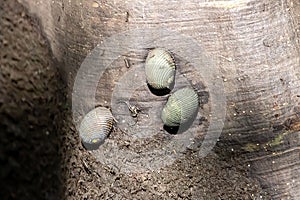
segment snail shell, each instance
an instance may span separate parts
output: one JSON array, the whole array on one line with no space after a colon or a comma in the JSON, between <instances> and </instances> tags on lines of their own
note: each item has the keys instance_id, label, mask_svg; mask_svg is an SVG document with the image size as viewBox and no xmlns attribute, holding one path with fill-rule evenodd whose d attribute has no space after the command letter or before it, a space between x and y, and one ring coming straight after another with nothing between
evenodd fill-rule
<instances>
[{"instance_id":1,"label":"snail shell","mask_svg":"<svg viewBox=\"0 0 300 200\"><path fill-rule=\"evenodd\" d=\"M145 71L147 83L153 88L156 89L170 89L174 81L175 77L175 68L176 70L175 62L173 58L169 52L161 48L157 48L152 50L148 53L148 54L145 65Z\"/></svg>"},{"instance_id":2,"label":"snail shell","mask_svg":"<svg viewBox=\"0 0 300 200\"><path fill-rule=\"evenodd\" d=\"M104 107L97 107L85 115L80 125L79 129L79 133L83 143L90 144L99 144L103 142L106 137L107 137L111 130L114 122L114 118L111 113L110 110Z\"/></svg>"},{"instance_id":3,"label":"snail shell","mask_svg":"<svg viewBox=\"0 0 300 200\"><path fill-rule=\"evenodd\" d=\"M175 127L177 127L181 125L186 123L194 117L197 111L199 106L197 93L192 89L190 88L184 88L177 91L170 96L165 106L162 111L161 118L163 122L166 126Z\"/></svg>"}]
</instances>

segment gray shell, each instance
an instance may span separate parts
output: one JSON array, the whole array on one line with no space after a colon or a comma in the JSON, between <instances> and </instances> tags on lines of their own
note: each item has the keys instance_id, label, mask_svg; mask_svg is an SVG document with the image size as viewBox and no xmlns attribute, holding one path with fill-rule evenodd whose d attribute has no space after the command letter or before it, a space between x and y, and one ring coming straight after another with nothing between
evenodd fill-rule
<instances>
[{"instance_id":1,"label":"gray shell","mask_svg":"<svg viewBox=\"0 0 300 200\"><path fill-rule=\"evenodd\" d=\"M145 68L146 79L148 84L155 89L170 89L170 88L174 81L175 77L175 70L176 68L174 60L169 52L161 48L157 48L150 51L146 59Z\"/></svg>"},{"instance_id":2,"label":"gray shell","mask_svg":"<svg viewBox=\"0 0 300 200\"><path fill-rule=\"evenodd\" d=\"M197 93L192 89L190 88L184 88L177 91L170 96L165 106L162 111L161 118L164 124L168 126L173 127L179 126L187 122L193 118L197 111L199 106Z\"/></svg>"},{"instance_id":3,"label":"gray shell","mask_svg":"<svg viewBox=\"0 0 300 200\"><path fill-rule=\"evenodd\" d=\"M80 125L79 129L79 133L81 138L84 143L91 144L97 144L103 142L104 140L108 135L112 128L114 121L114 119L109 109L108 109L104 107L97 107L85 115Z\"/></svg>"}]
</instances>

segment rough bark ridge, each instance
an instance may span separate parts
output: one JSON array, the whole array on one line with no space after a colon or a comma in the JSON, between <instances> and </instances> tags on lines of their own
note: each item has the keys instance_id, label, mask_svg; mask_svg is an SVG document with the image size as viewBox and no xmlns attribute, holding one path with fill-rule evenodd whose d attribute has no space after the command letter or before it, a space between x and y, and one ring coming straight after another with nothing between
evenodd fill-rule
<instances>
[{"instance_id":1,"label":"rough bark ridge","mask_svg":"<svg viewBox=\"0 0 300 200\"><path fill-rule=\"evenodd\" d=\"M62 64L62 70L67 81L71 86L79 66L88 52L105 38L119 32L139 28L167 28L192 37L200 43L208 56L213 57L222 75L216 78L223 78L227 101L227 113L225 127L219 145L226 156L230 156L230 152L234 152L239 156L244 156L254 175L258 177L265 188L275 199L284 198L299 198L300 185L299 180L300 167L299 154L300 92L299 44L296 32L297 18L294 13L295 5L292 1L279 1L263 0L202 2L190 0L182 2L172 1L153 1L149 3L138 1L125 2L116 0L107 2L103 1L49 1L43 2L22 0L30 9L40 17L55 56ZM126 69L121 69L115 76L112 70L99 84L98 98L99 104L109 106L110 96L114 83ZM146 49L132 49L133 55L126 55L131 65L141 62L140 58L145 57ZM185 73L193 79L192 70ZM135 38L134 43L142 38ZM102 88L103 83L106 87Z\"/></svg>"}]
</instances>

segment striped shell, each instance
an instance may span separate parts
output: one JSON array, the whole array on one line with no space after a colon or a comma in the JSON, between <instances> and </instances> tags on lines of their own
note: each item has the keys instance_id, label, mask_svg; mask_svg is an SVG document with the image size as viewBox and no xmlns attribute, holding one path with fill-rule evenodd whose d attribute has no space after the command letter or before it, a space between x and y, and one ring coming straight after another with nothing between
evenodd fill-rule
<instances>
[{"instance_id":1,"label":"striped shell","mask_svg":"<svg viewBox=\"0 0 300 200\"><path fill-rule=\"evenodd\" d=\"M97 107L85 115L80 125L79 129L79 133L81 138L84 143L91 144L98 144L104 141L104 140L108 135L111 130L113 125L114 119L109 109L108 109L104 107Z\"/></svg>"},{"instance_id":2,"label":"striped shell","mask_svg":"<svg viewBox=\"0 0 300 200\"><path fill-rule=\"evenodd\" d=\"M184 88L177 91L170 96L165 106L162 111L161 118L164 124L171 127L177 127L181 125L186 123L194 117L198 109L198 96L196 92L192 89L190 88Z\"/></svg>"},{"instance_id":3,"label":"striped shell","mask_svg":"<svg viewBox=\"0 0 300 200\"><path fill-rule=\"evenodd\" d=\"M145 65L145 71L147 83L153 88L156 89L170 89L170 88L174 81L175 75L175 70L176 68L174 60L169 52L161 48L157 48L152 50L151 50L148 54Z\"/></svg>"}]
</instances>

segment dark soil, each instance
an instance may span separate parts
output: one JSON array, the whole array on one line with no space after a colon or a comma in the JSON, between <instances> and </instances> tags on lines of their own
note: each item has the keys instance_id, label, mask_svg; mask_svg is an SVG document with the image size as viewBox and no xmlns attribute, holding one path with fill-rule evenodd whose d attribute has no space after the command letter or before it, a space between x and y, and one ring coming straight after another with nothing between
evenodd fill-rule
<instances>
[{"instance_id":1,"label":"dark soil","mask_svg":"<svg viewBox=\"0 0 300 200\"><path fill-rule=\"evenodd\" d=\"M62 91L63 89L58 72L54 67L47 43L43 38L42 34L37 29L36 22L30 19L23 7L18 4L14 1L3 1L0 6L0 101L0 128L1 138L0 142L1 184L0 199L57 199L62 191L62 183L60 146L58 123L61 119L60 114L62 107Z\"/></svg>"},{"instance_id":2,"label":"dark soil","mask_svg":"<svg viewBox=\"0 0 300 200\"><path fill-rule=\"evenodd\" d=\"M14 0L3 0L0 6L0 104L0 131L1 136L0 145L0 159L1 167L0 176L1 182L0 199L124 199L268 199L257 181L249 177L248 166L238 160L220 156L213 152L204 158L199 158L197 152L188 150L172 164L158 171L126 174L115 168L108 167L96 160L92 153L85 150L81 144L77 133L72 123L70 108L65 98L64 85L61 79L57 68L58 64L53 59L47 43L39 29L37 21L29 17L25 9ZM122 140L122 137L115 137L116 140Z\"/></svg>"}]
</instances>

